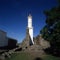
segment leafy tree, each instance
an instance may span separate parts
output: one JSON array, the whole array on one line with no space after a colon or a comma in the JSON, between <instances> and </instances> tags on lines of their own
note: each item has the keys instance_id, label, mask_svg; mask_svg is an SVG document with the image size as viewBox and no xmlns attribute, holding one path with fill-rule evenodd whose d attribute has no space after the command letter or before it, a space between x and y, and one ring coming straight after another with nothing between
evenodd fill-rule
<instances>
[{"instance_id":1,"label":"leafy tree","mask_svg":"<svg viewBox=\"0 0 60 60\"><path fill-rule=\"evenodd\" d=\"M44 26L42 30L39 32L41 33L43 38L46 40L48 40L51 44L51 46L53 53L57 54L58 53L59 55L60 51L60 4L59 4L58 5L57 7L53 7L53 8L47 11L44 11L44 12L46 16L46 26ZM60 3L60 0L59 1L59 3Z\"/></svg>"}]
</instances>

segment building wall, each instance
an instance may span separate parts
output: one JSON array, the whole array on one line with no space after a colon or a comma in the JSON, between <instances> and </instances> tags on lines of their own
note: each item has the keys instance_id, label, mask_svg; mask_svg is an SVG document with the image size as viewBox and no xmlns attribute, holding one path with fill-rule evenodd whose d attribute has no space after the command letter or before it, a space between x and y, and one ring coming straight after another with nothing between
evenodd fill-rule
<instances>
[{"instance_id":1,"label":"building wall","mask_svg":"<svg viewBox=\"0 0 60 60\"><path fill-rule=\"evenodd\" d=\"M16 39L8 38L8 48L11 49L16 48L17 44L16 46L17 43L17 40Z\"/></svg>"},{"instance_id":2,"label":"building wall","mask_svg":"<svg viewBox=\"0 0 60 60\"><path fill-rule=\"evenodd\" d=\"M0 47L3 47L8 45L8 40L6 34L7 36L6 32L0 30Z\"/></svg>"}]
</instances>

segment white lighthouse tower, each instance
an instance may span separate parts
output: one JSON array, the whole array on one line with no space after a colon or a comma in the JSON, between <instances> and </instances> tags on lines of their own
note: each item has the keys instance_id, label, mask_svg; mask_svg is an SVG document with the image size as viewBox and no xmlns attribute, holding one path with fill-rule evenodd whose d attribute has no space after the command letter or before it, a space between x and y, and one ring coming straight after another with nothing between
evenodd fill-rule
<instances>
[{"instance_id":1,"label":"white lighthouse tower","mask_svg":"<svg viewBox=\"0 0 60 60\"><path fill-rule=\"evenodd\" d=\"M28 19L28 30L30 31L28 31L30 39L31 44L34 44L33 37L33 29L32 22L32 18L31 14L29 14Z\"/></svg>"}]
</instances>

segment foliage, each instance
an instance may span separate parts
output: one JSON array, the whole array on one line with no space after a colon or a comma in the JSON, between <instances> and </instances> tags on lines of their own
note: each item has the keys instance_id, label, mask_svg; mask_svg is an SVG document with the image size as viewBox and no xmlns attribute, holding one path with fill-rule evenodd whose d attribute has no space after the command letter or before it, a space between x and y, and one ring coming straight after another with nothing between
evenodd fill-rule
<instances>
[{"instance_id":1,"label":"foliage","mask_svg":"<svg viewBox=\"0 0 60 60\"><path fill-rule=\"evenodd\" d=\"M51 43L51 48L52 48L53 53L57 54L58 53L60 55L59 52L60 52L60 4L58 6L51 9L52 10L46 11L44 12L46 16L46 26L44 26L44 28L40 31L42 35L42 36L45 40L48 40ZM60 3L60 2L59 2Z\"/></svg>"}]
</instances>

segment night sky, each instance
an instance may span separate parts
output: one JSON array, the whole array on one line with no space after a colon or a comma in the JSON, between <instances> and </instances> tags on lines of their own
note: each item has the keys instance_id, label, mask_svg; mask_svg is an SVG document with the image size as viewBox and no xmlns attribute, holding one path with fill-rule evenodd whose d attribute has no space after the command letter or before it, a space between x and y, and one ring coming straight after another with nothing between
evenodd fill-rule
<instances>
[{"instance_id":1,"label":"night sky","mask_svg":"<svg viewBox=\"0 0 60 60\"><path fill-rule=\"evenodd\" d=\"M40 32L40 30L44 27L45 23L46 16L44 15L43 11L48 9L48 10L57 5L57 0L0 0L0 30L2 30L6 32L7 32L7 36L18 40L18 42L20 42L24 39L26 35L27 21L27 17L29 14L30 13L32 15L33 19L33 24L34 32L34 36L37 36Z\"/></svg>"}]
</instances>

